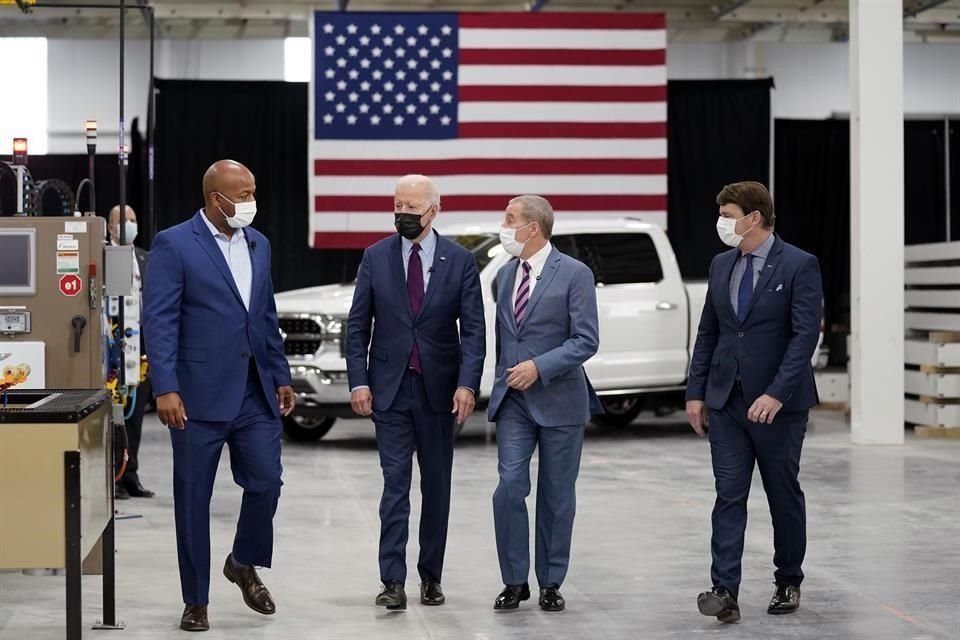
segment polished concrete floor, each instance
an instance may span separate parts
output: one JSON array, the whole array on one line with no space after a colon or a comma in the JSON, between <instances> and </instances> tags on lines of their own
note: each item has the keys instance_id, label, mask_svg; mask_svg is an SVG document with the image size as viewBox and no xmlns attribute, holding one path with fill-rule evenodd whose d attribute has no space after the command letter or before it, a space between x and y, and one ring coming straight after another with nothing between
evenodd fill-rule
<instances>
[{"instance_id":1,"label":"polished concrete floor","mask_svg":"<svg viewBox=\"0 0 960 640\"><path fill-rule=\"evenodd\" d=\"M695 597L708 584L710 513L713 497L708 447L679 422L683 415L639 421L626 429L589 428L584 452L571 570L563 590L569 609L548 615L526 602L519 612L495 614L490 608L501 586L493 536L491 496L497 481L495 449L480 418L472 419L457 446L451 522L444 584L449 604L427 609L412 602L407 612L389 613L372 605L377 589L377 507L381 483L371 423L342 420L323 441L308 445L284 443L285 486L276 523L275 567L261 573L278 603L278 615L264 618L246 609L236 588L218 574L229 548L240 498L224 458L212 509L214 560L209 639L478 639L686 639L714 635L742 639L924 639L960 637L960 442L909 438L904 447L853 447L838 413L816 413L805 446L802 479L808 501L809 542L802 608L795 616L771 617L764 610L771 593L772 532L759 477L755 480L744 561L743 622L726 627L696 613ZM85 638L165 639L185 636L176 627L181 609L172 511L170 446L165 430L149 415L141 458L144 483L158 491L157 499L120 502L123 511L143 516L118 522L118 608L128 628L120 633L87 631ZM45 640L63 637L63 578L0 573L0 640ZM98 579L84 578L85 624L99 616ZM416 546L411 544L409 564L415 576Z\"/></svg>"}]
</instances>

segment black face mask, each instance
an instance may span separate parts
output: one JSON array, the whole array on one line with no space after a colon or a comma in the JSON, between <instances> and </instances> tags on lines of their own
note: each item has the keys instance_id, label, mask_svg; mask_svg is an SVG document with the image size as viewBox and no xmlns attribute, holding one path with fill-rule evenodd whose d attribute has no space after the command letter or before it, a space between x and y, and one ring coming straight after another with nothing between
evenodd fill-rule
<instances>
[{"instance_id":1,"label":"black face mask","mask_svg":"<svg viewBox=\"0 0 960 640\"><path fill-rule=\"evenodd\" d=\"M421 216L416 214L395 213L395 227L401 236L411 241L417 238L425 230L421 223Z\"/></svg>"}]
</instances>

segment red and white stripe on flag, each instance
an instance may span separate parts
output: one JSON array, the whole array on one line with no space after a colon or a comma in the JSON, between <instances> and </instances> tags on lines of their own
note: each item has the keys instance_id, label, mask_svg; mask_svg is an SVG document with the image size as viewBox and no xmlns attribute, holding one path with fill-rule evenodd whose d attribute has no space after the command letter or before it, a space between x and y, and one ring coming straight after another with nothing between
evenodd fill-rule
<instances>
[{"instance_id":1,"label":"red and white stripe on flag","mask_svg":"<svg viewBox=\"0 0 960 640\"><path fill-rule=\"evenodd\" d=\"M616 13L529 13L455 14L454 51L426 26L403 29L398 19L411 26L409 14L351 14L365 18L345 21L344 14L317 13L314 22L314 84L310 91L310 243L316 248L362 248L393 231L392 194L397 177L417 172L434 177L441 194L440 229L448 223L499 220L510 197L528 192L549 198L559 215L628 216L666 226L667 180L665 18L662 14ZM369 116L377 124L397 124L421 107L424 128L431 111L440 115L440 95L432 95L426 86L415 88L417 76L427 80L430 61L440 70L441 54L456 58L456 95L449 97L457 112L453 136L426 139L394 133L380 140L375 137L350 138L350 124ZM411 104L393 104L408 85ZM352 113L341 128L334 127L337 114ZM418 53L423 64L420 71L408 61ZM322 126L326 123L340 133L330 136ZM380 81L379 103L365 93L377 92ZM328 82L330 91L321 91L320 82ZM351 82L369 78L352 89ZM387 59L399 64L382 66Z\"/></svg>"}]
</instances>

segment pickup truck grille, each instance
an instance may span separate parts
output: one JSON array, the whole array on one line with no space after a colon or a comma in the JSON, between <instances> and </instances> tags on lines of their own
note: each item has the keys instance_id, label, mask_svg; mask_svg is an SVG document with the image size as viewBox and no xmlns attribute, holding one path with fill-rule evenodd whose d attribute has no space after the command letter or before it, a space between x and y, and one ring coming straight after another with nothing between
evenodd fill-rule
<instances>
[{"instance_id":1,"label":"pickup truck grille","mask_svg":"<svg viewBox=\"0 0 960 640\"><path fill-rule=\"evenodd\" d=\"M313 355L322 347L324 340L324 329L316 320L309 318L288 318L280 317L279 322L280 328L285 337L284 342L285 354L289 356L300 356Z\"/></svg>"}]
</instances>

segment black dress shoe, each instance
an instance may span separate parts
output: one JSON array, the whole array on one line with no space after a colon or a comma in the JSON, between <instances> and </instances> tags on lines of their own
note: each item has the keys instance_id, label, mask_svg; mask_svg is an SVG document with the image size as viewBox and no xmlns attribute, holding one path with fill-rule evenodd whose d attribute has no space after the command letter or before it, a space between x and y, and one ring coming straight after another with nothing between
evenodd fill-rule
<instances>
[{"instance_id":1,"label":"black dress shoe","mask_svg":"<svg viewBox=\"0 0 960 640\"><path fill-rule=\"evenodd\" d=\"M543 611L557 612L565 610L565 601L559 591L559 586L552 585L540 590L539 606Z\"/></svg>"},{"instance_id":2,"label":"black dress shoe","mask_svg":"<svg viewBox=\"0 0 960 640\"><path fill-rule=\"evenodd\" d=\"M186 604L180 623L180 629L191 632L201 632L210 630L207 614L207 606L198 606Z\"/></svg>"},{"instance_id":3,"label":"black dress shoe","mask_svg":"<svg viewBox=\"0 0 960 640\"><path fill-rule=\"evenodd\" d=\"M798 609L801 597L801 589L797 586L778 583L776 590L770 602L768 609L768 614L777 615L793 613Z\"/></svg>"},{"instance_id":4,"label":"black dress shoe","mask_svg":"<svg viewBox=\"0 0 960 640\"><path fill-rule=\"evenodd\" d=\"M269 591L260 579L254 567L250 566L235 567L231 553L226 559L223 572L225 577L240 588L244 602L253 610L264 615L273 615L276 611L276 606Z\"/></svg>"},{"instance_id":5,"label":"black dress shoe","mask_svg":"<svg viewBox=\"0 0 960 640\"><path fill-rule=\"evenodd\" d=\"M153 498L155 493L143 487L139 480L140 479L130 479L124 478L120 484L125 487L126 491L130 497L137 498Z\"/></svg>"},{"instance_id":6,"label":"black dress shoe","mask_svg":"<svg viewBox=\"0 0 960 640\"><path fill-rule=\"evenodd\" d=\"M495 601L494 610L514 610L518 608L521 601L525 601L530 599L531 595L528 583L524 583L520 585L506 585Z\"/></svg>"},{"instance_id":7,"label":"black dress shoe","mask_svg":"<svg viewBox=\"0 0 960 640\"><path fill-rule=\"evenodd\" d=\"M741 618L739 606L736 600L726 587L714 586L711 590L700 594L697 601L699 610L704 616L716 617L720 622L730 623L739 621Z\"/></svg>"},{"instance_id":8,"label":"black dress shoe","mask_svg":"<svg viewBox=\"0 0 960 640\"><path fill-rule=\"evenodd\" d=\"M115 482L115 491L114 500L126 500L131 498L126 488L122 482Z\"/></svg>"},{"instance_id":9,"label":"black dress shoe","mask_svg":"<svg viewBox=\"0 0 960 640\"><path fill-rule=\"evenodd\" d=\"M445 596L439 581L431 578L427 578L422 581L420 587L420 600L421 604L431 606L437 606L445 604Z\"/></svg>"},{"instance_id":10,"label":"black dress shoe","mask_svg":"<svg viewBox=\"0 0 960 640\"><path fill-rule=\"evenodd\" d=\"M376 605L385 607L389 610L405 610L407 606L407 599L403 584L396 582L385 582L375 602Z\"/></svg>"}]
</instances>

